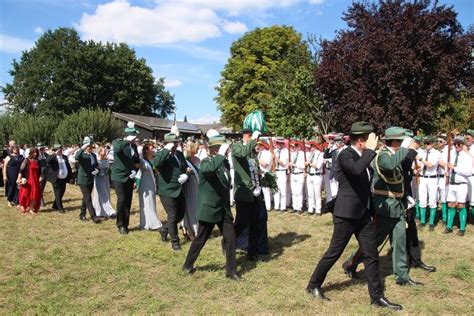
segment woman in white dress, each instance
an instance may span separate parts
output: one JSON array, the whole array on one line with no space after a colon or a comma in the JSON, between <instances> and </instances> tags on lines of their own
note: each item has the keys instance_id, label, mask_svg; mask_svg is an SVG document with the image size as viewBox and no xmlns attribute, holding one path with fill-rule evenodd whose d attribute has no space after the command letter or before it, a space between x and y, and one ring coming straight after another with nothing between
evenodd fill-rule
<instances>
[{"instance_id":1,"label":"woman in white dress","mask_svg":"<svg viewBox=\"0 0 474 316\"><path fill-rule=\"evenodd\" d=\"M152 144L147 144L143 146L143 158L140 158L140 169L136 177L137 181L139 198L140 216L140 221L139 228L141 229L154 230L158 230L163 226L158 216L156 206L156 181L152 164L149 162L153 159L154 153Z\"/></svg>"},{"instance_id":2,"label":"woman in white dress","mask_svg":"<svg viewBox=\"0 0 474 316\"><path fill-rule=\"evenodd\" d=\"M185 148L185 153L188 166L191 170L188 181L182 185L186 203L185 214L183 221L184 227L189 238L192 240L197 236L198 228L198 222L196 214L197 209L199 180L199 174L200 160L196 155L199 148L199 143L194 141L187 141Z\"/></svg>"},{"instance_id":3,"label":"woman in white dress","mask_svg":"<svg viewBox=\"0 0 474 316\"><path fill-rule=\"evenodd\" d=\"M97 173L94 179L94 186L92 196L92 200L93 206L97 216L102 217L112 218L116 216L116 212L112 206L110 199L110 184L108 171L109 169L109 162L107 158L107 151L104 147L100 147L97 158L98 162Z\"/></svg>"}]
</instances>

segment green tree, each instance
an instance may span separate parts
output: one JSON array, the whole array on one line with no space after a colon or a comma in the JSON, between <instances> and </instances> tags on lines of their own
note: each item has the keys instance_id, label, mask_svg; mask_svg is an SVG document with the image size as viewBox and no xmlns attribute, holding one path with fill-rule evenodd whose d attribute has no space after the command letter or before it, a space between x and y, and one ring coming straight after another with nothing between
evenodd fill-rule
<instances>
[{"instance_id":1,"label":"green tree","mask_svg":"<svg viewBox=\"0 0 474 316\"><path fill-rule=\"evenodd\" d=\"M474 128L474 99L468 95L468 94L465 90L458 99L451 97L447 102L440 105L437 109L434 129L439 132L447 132L456 129L462 132L469 128Z\"/></svg>"},{"instance_id":2,"label":"green tree","mask_svg":"<svg viewBox=\"0 0 474 316\"><path fill-rule=\"evenodd\" d=\"M259 28L246 34L232 44L230 51L231 55L221 74L221 78L216 89L218 93L216 100L218 104L218 109L222 112L221 121L225 124L237 130L241 128L246 114L256 109L262 110L266 113L269 124L272 120L270 108L275 105L284 103L275 103L275 99L281 92L279 84L274 83L283 77L293 77L296 70L302 67L311 67L311 54L308 45L292 27L282 26L274 26L265 28Z\"/></svg>"},{"instance_id":3,"label":"green tree","mask_svg":"<svg viewBox=\"0 0 474 316\"><path fill-rule=\"evenodd\" d=\"M113 116L109 110L95 109L83 109L68 116L58 125L54 134L54 139L63 144L68 144L81 143L85 136L93 136L95 142L103 142L110 141L122 135L123 129L123 124Z\"/></svg>"},{"instance_id":4,"label":"green tree","mask_svg":"<svg viewBox=\"0 0 474 316\"><path fill-rule=\"evenodd\" d=\"M97 43L93 41L84 42L79 37L76 31L70 28L59 28L53 31L49 30L42 35L31 50L23 52L20 61L13 60L11 74L13 78L12 84L8 84L2 89L8 102L12 105L14 111L28 113L60 115L73 113L84 107L93 108L98 107L114 111L154 116L165 117L171 112L174 106L174 97L164 89L164 80L154 80L151 68L147 66L145 60L137 58L134 50L129 48L126 44Z\"/></svg>"},{"instance_id":5,"label":"green tree","mask_svg":"<svg viewBox=\"0 0 474 316\"><path fill-rule=\"evenodd\" d=\"M57 125L57 118L52 116L27 114L16 114L8 116L9 123L7 123L10 129L9 139L13 139L19 144L29 144L34 146L38 143L48 144L52 144L53 140L54 131Z\"/></svg>"}]
</instances>

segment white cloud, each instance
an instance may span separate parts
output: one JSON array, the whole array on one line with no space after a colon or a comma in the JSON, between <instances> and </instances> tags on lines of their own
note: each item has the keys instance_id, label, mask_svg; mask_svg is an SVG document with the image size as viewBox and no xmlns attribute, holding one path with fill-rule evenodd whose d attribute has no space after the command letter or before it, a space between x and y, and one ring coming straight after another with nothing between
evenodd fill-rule
<instances>
[{"instance_id":1,"label":"white cloud","mask_svg":"<svg viewBox=\"0 0 474 316\"><path fill-rule=\"evenodd\" d=\"M43 34L44 32L44 30L39 26L37 26L34 30L35 33L38 34Z\"/></svg>"},{"instance_id":2,"label":"white cloud","mask_svg":"<svg viewBox=\"0 0 474 316\"><path fill-rule=\"evenodd\" d=\"M193 124L209 124L216 123L220 121L220 117L218 116L213 115L209 114L207 114L203 116L198 118L192 119L188 119L188 123L189 122Z\"/></svg>"},{"instance_id":3,"label":"white cloud","mask_svg":"<svg viewBox=\"0 0 474 316\"><path fill-rule=\"evenodd\" d=\"M34 43L34 41L29 40L10 36L6 35L0 34L0 50L1 52L12 53L19 53L25 50L27 50L33 47Z\"/></svg>"},{"instance_id":4,"label":"white cloud","mask_svg":"<svg viewBox=\"0 0 474 316\"><path fill-rule=\"evenodd\" d=\"M165 78L164 84L166 88L174 87L178 87L182 85L184 83L180 80L176 80L170 79Z\"/></svg>"},{"instance_id":5,"label":"white cloud","mask_svg":"<svg viewBox=\"0 0 474 316\"><path fill-rule=\"evenodd\" d=\"M224 21L222 28L228 33L233 34L239 34L247 32L248 30L247 26L245 24L238 22L236 22Z\"/></svg>"}]
</instances>

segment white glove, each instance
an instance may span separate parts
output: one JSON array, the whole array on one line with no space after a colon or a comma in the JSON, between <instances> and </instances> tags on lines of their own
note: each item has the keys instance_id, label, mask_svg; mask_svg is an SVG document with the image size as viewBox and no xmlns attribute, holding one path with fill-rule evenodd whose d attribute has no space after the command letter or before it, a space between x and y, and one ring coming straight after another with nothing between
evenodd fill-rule
<instances>
[{"instance_id":1,"label":"white glove","mask_svg":"<svg viewBox=\"0 0 474 316\"><path fill-rule=\"evenodd\" d=\"M229 144L225 143L221 145L218 152L219 155L226 156L227 151L229 147Z\"/></svg>"},{"instance_id":2,"label":"white glove","mask_svg":"<svg viewBox=\"0 0 474 316\"><path fill-rule=\"evenodd\" d=\"M254 131L252 134L251 139L257 140L261 134L261 132L259 131Z\"/></svg>"},{"instance_id":3,"label":"white glove","mask_svg":"<svg viewBox=\"0 0 474 316\"><path fill-rule=\"evenodd\" d=\"M256 197L260 196L261 192L261 187L257 186L254 190L253 193L254 196Z\"/></svg>"},{"instance_id":4,"label":"white glove","mask_svg":"<svg viewBox=\"0 0 474 316\"><path fill-rule=\"evenodd\" d=\"M130 179L134 179L136 177L137 173L135 170L132 170L130 176L129 177Z\"/></svg>"},{"instance_id":5,"label":"white glove","mask_svg":"<svg viewBox=\"0 0 474 316\"><path fill-rule=\"evenodd\" d=\"M136 139L136 135L128 135L125 139L129 142L131 142Z\"/></svg>"},{"instance_id":6,"label":"white glove","mask_svg":"<svg viewBox=\"0 0 474 316\"><path fill-rule=\"evenodd\" d=\"M178 178L178 182L181 184L186 183L184 182L188 181L188 175L186 174L181 174Z\"/></svg>"},{"instance_id":7,"label":"white glove","mask_svg":"<svg viewBox=\"0 0 474 316\"><path fill-rule=\"evenodd\" d=\"M371 150L375 151L378 145L378 138L375 133L370 133L366 142L366 148Z\"/></svg>"},{"instance_id":8,"label":"white glove","mask_svg":"<svg viewBox=\"0 0 474 316\"><path fill-rule=\"evenodd\" d=\"M174 143L168 143L168 144L164 146L164 148L170 151L171 151L174 146Z\"/></svg>"},{"instance_id":9,"label":"white glove","mask_svg":"<svg viewBox=\"0 0 474 316\"><path fill-rule=\"evenodd\" d=\"M98 169L95 169L90 173L95 176L96 175L100 172L99 171Z\"/></svg>"},{"instance_id":10,"label":"white glove","mask_svg":"<svg viewBox=\"0 0 474 316\"><path fill-rule=\"evenodd\" d=\"M409 137L405 137L401 144L401 147L404 148L409 148L413 141L413 138Z\"/></svg>"},{"instance_id":11,"label":"white glove","mask_svg":"<svg viewBox=\"0 0 474 316\"><path fill-rule=\"evenodd\" d=\"M408 204L407 209L413 208L415 205L416 204L414 199L412 198L414 197L408 196L407 195L407 200Z\"/></svg>"},{"instance_id":12,"label":"white glove","mask_svg":"<svg viewBox=\"0 0 474 316\"><path fill-rule=\"evenodd\" d=\"M89 143L85 144L80 148L83 150L87 149L91 144Z\"/></svg>"}]
</instances>

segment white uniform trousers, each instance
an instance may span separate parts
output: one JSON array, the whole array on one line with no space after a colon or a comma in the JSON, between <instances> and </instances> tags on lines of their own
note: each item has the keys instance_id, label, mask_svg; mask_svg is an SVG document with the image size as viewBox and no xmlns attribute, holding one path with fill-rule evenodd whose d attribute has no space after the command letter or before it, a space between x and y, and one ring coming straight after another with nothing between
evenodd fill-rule
<instances>
[{"instance_id":1,"label":"white uniform trousers","mask_svg":"<svg viewBox=\"0 0 474 316\"><path fill-rule=\"evenodd\" d=\"M441 203L446 203L446 194L447 192L446 179L443 175L439 175L438 182L438 193L439 199Z\"/></svg>"},{"instance_id":2,"label":"white uniform trousers","mask_svg":"<svg viewBox=\"0 0 474 316\"><path fill-rule=\"evenodd\" d=\"M316 212L317 214L321 214L321 188L323 180L323 175L312 175L308 174L306 180L307 187L308 193L308 213L312 213Z\"/></svg>"},{"instance_id":3,"label":"white uniform trousers","mask_svg":"<svg viewBox=\"0 0 474 316\"><path fill-rule=\"evenodd\" d=\"M286 170L276 170L275 174L276 172L278 190L274 195L274 209L277 210L286 210L287 202L287 177Z\"/></svg>"},{"instance_id":4,"label":"white uniform trousers","mask_svg":"<svg viewBox=\"0 0 474 316\"><path fill-rule=\"evenodd\" d=\"M267 187L262 187L262 191L264 198L264 200L266 208L267 211L271 210L271 189Z\"/></svg>"},{"instance_id":5,"label":"white uniform trousers","mask_svg":"<svg viewBox=\"0 0 474 316\"><path fill-rule=\"evenodd\" d=\"M423 208L429 207L430 208L437 208L437 204L438 182L438 178L429 178L420 176L420 181L418 190L419 198L419 206Z\"/></svg>"},{"instance_id":6,"label":"white uniform trousers","mask_svg":"<svg viewBox=\"0 0 474 316\"><path fill-rule=\"evenodd\" d=\"M292 202L292 206L293 210L300 211L302 210L303 204L304 178L305 180L304 173L292 173L291 176L291 184Z\"/></svg>"},{"instance_id":7,"label":"white uniform trousers","mask_svg":"<svg viewBox=\"0 0 474 316\"><path fill-rule=\"evenodd\" d=\"M447 201L450 202L455 203L453 202L462 203L466 203L467 196L468 192L468 184L466 183L460 183L456 184L450 184L448 185L447 196Z\"/></svg>"},{"instance_id":8,"label":"white uniform trousers","mask_svg":"<svg viewBox=\"0 0 474 316\"><path fill-rule=\"evenodd\" d=\"M474 207L474 175L470 177L469 176L468 181L469 181L468 188L468 199L470 203L470 205Z\"/></svg>"}]
</instances>

